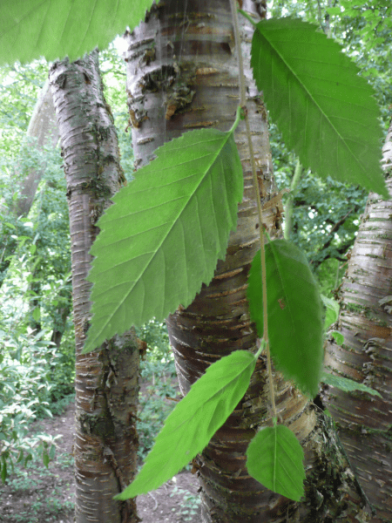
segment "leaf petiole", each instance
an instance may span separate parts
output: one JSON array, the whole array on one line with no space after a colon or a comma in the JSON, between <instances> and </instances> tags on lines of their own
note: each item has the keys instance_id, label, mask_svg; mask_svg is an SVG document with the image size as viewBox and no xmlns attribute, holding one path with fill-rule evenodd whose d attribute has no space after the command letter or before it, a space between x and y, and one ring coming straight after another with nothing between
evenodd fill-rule
<instances>
[{"instance_id":1,"label":"leaf petiole","mask_svg":"<svg viewBox=\"0 0 392 523\"><path fill-rule=\"evenodd\" d=\"M255 359L257 360L260 355L265 348L266 344L265 340L263 339L262 338L259 349L257 351L254 355Z\"/></svg>"},{"instance_id":2,"label":"leaf petiole","mask_svg":"<svg viewBox=\"0 0 392 523\"><path fill-rule=\"evenodd\" d=\"M241 14L249 21L253 24L252 25L256 27L257 26L257 22L247 13L241 9L236 10Z\"/></svg>"},{"instance_id":3,"label":"leaf petiole","mask_svg":"<svg viewBox=\"0 0 392 523\"><path fill-rule=\"evenodd\" d=\"M240 121L244 119L244 112L242 107L238 105L236 113L236 118L232 126L229 131L229 133L234 133Z\"/></svg>"}]
</instances>

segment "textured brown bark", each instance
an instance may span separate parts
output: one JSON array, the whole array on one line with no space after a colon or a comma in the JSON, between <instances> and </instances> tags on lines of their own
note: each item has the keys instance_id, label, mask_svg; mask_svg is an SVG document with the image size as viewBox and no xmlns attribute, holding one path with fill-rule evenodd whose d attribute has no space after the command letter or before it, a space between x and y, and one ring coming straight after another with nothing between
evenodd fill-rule
<instances>
[{"instance_id":1,"label":"textured brown bark","mask_svg":"<svg viewBox=\"0 0 392 523\"><path fill-rule=\"evenodd\" d=\"M328 344L326 363L335 373L372 387L381 394L382 399L362 393L345 393L332 387L326 388L324 400L338 424L340 437L369 499L377 511L372 521L378 523L392 522L392 311L392 200L385 201L375 194L370 194L348 265L340 296L341 310L337 327L346 339L341 347L332 342ZM391 125L383 151L383 163L390 195L392 195L392 129Z\"/></svg>"},{"instance_id":2,"label":"textured brown bark","mask_svg":"<svg viewBox=\"0 0 392 523\"><path fill-rule=\"evenodd\" d=\"M138 519L134 501L124 502L113 501L113 497L131 482L135 473L137 440L135 421L138 387L139 356L136 338L132 332L104 343L100 350L85 355L81 354L89 323L90 315L89 293L91 285L85 280L90 267L91 258L89 251L98 231L95 223L109 203L109 199L120 187L124 180L119 161L119 154L116 135L110 109L105 102L98 66L98 57L96 52L71 64L66 60L54 64L49 73L61 138L69 204L74 315L76 346L76 431L74 447L76 484L76 523L137 523Z\"/></svg>"},{"instance_id":3,"label":"textured brown bark","mask_svg":"<svg viewBox=\"0 0 392 523\"><path fill-rule=\"evenodd\" d=\"M129 104L136 166L141 166L150 160L155 149L163 143L189 130L207 127L228 130L233 122L239 98L238 73L229 0L168 0L154 8L140 27L126 37L129 46L127 51ZM364 503L330 423L311 403L279 375L275 375L280 419L293 430L305 447L308 474L305 501L299 505L269 491L250 477L245 467L245 450L259 427L271 423L264 358L260 358L249 389L244 398L195 463L200 478L202 501L202 521L210 523L267 522L334 522L339 518L345 521L368 521L363 509ZM255 350L257 341L254 327L250 320L246 295L248 269L257 248L259 226L252 187L249 154L244 126L240 125L235 136L244 171L245 194L239 209L237 230L231 234L226 259L219 262L212 282L203 288L192 304L185 311L181 307L167 321L181 389L184 395L211 363L235 350ZM243 51L246 57L247 103L265 214L265 224L271 235L279 235L282 206L273 184L266 111L261 98L254 87L249 62L249 44L253 29L242 19ZM265 10L263 2L243 1L243 7L257 19Z\"/></svg>"}]
</instances>

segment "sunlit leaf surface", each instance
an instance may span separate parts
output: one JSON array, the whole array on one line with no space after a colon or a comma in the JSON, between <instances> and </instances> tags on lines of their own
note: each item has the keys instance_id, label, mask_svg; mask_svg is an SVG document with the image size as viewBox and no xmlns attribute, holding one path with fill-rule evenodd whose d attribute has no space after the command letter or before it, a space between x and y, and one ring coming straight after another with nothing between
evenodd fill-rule
<instances>
[{"instance_id":1,"label":"sunlit leaf surface","mask_svg":"<svg viewBox=\"0 0 392 523\"><path fill-rule=\"evenodd\" d=\"M251 62L258 88L263 91L267 106L273 119L277 123L287 145L295 151L304 167L309 168L324 178L329 175L335 179L361 185L386 197L388 193L380 166L382 139L382 132L378 118L380 114L370 86L362 77L358 76L359 69L341 50L338 44L310 24L297 19L284 18L266 20L258 23L253 37Z\"/></svg>"},{"instance_id":2,"label":"sunlit leaf surface","mask_svg":"<svg viewBox=\"0 0 392 523\"><path fill-rule=\"evenodd\" d=\"M303 482L305 478L305 474L303 462L304 454L301 446L294 434L286 427L282 425L275 425L277 426L263 428L255 437L251 442L247 450L247 467L249 474L264 486L275 492L295 501L299 501L304 494Z\"/></svg>"},{"instance_id":3,"label":"sunlit leaf surface","mask_svg":"<svg viewBox=\"0 0 392 523\"><path fill-rule=\"evenodd\" d=\"M105 48L117 35L123 33L128 25L131 29L137 26L152 4L152 0L103 0L89 1L59 0L0 0L0 63L12 63L17 60L27 62L43 56L48 60L60 59L68 56L72 61L91 51L97 46L101 49Z\"/></svg>"}]
</instances>

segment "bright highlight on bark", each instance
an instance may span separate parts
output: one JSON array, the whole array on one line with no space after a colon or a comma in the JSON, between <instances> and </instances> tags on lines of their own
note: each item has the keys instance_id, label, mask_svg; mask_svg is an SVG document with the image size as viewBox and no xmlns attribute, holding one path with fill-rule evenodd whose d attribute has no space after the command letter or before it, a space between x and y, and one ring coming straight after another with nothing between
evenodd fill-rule
<instances>
[{"instance_id":1,"label":"bright highlight on bark","mask_svg":"<svg viewBox=\"0 0 392 523\"><path fill-rule=\"evenodd\" d=\"M293 379L298 387L312 398L317 395L323 360L323 334L322 307L317 283L310 270L305 254L295 245L285 240L277 240L266 245L266 260L268 299L268 320L270 347L272 357L279 370L281 370L287 379ZM259 337L263 337L263 311L260 297L262 293L260 250L252 262L249 278L248 297L251 316L256 325Z\"/></svg>"},{"instance_id":2,"label":"bright highlight on bark","mask_svg":"<svg viewBox=\"0 0 392 523\"><path fill-rule=\"evenodd\" d=\"M272 117L281 131L286 144L296 152L303 166L324 177L330 176L340 181L359 184L388 198L388 193L380 166L381 154L382 132L378 118L380 113L371 87L364 78L358 76L359 69L342 51L338 44L316 30L315 26L299 20L286 18L265 20L257 24L253 37L251 63L258 88L263 91L266 103Z\"/></svg>"},{"instance_id":3,"label":"bright highlight on bark","mask_svg":"<svg viewBox=\"0 0 392 523\"><path fill-rule=\"evenodd\" d=\"M157 149L155 160L135 173L135 180L114 196L112 205L98 223L101 231L90 252L96 257L88 278L94 285L91 296L93 316L84 352L90 351L115 334L121 334L134 325L141 325L152 318L163 320L181 304L185 307L191 303L203 283L209 283L213 276L217 261L225 256L230 231L236 228L238 203L242 200L243 188L242 167L233 137L234 128L228 132L206 129L187 133Z\"/></svg>"},{"instance_id":4,"label":"bright highlight on bark","mask_svg":"<svg viewBox=\"0 0 392 523\"><path fill-rule=\"evenodd\" d=\"M125 500L158 488L184 467L200 452L205 448L216 431L222 426L244 395L249 385L250 379L257 361L255 355L245 351L236 351L211 365L200 379L193 384L189 392L166 419L164 426L157 438L153 448L147 457L145 464L133 483L114 499Z\"/></svg>"},{"instance_id":5,"label":"bright highlight on bark","mask_svg":"<svg viewBox=\"0 0 392 523\"><path fill-rule=\"evenodd\" d=\"M122 34L128 25L132 29L136 27L152 4L152 0L140 0L129 2L129 0L98 0L94 2L77 2L66 0L0 0L0 63L12 63L17 60L28 62L43 56L48 60L60 59L66 56L72 61L91 51L97 46L102 50L119 34Z\"/></svg>"},{"instance_id":6,"label":"bright highlight on bark","mask_svg":"<svg viewBox=\"0 0 392 523\"><path fill-rule=\"evenodd\" d=\"M299 501L304 494L303 481L305 477L304 464L303 466L304 453L300 444L294 434L286 427L282 425L276 425L273 427L267 427L262 429L251 442L247 450L247 467L249 474L264 486L275 492L295 501Z\"/></svg>"}]
</instances>

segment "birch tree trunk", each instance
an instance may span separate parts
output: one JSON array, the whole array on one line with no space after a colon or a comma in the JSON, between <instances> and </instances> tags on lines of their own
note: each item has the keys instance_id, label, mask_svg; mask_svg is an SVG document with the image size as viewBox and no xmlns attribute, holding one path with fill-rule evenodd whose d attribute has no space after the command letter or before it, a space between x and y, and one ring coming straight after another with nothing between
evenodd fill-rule
<instances>
[{"instance_id":1,"label":"birch tree trunk","mask_svg":"<svg viewBox=\"0 0 392 523\"><path fill-rule=\"evenodd\" d=\"M28 126L27 132L27 136L36 139L35 146L41 150L48 146L55 147L59 138L59 134L51 89L48 82L46 82L38 99ZM20 192L20 197L16 203L16 216L27 215L33 203L34 197L40 180L45 169L32 169L23 182Z\"/></svg>"},{"instance_id":2,"label":"birch tree trunk","mask_svg":"<svg viewBox=\"0 0 392 523\"><path fill-rule=\"evenodd\" d=\"M33 146L42 151L46 146L51 146L55 147L59 138L57 123L51 92L48 81L46 82L35 105L26 134L27 138L34 139ZM43 164L40 168L32 169L22 183L20 190L20 196L12 206L15 217L27 216L33 203L37 188L45 170L45 166ZM11 259L17 249L17 241L11 234L5 238L3 249L0 258L0 287L6 276L6 272L11 262ZM0 213L4 204L4 200L0 199Z\"/></svg>"},{"instance_id":3,"label":"birch tree trunk","mask_svg":"<svg viewBox=\"0 0 392 523\"><path fill-rule=\"evenodd\" d=\"M110 109L104 98L101 79L99 74L97 53L93 52L82 59L70 64L67 59L53 65L49 73L61 138L69 204L74 315L76 346L76 430L74 448L76 483L76 523L137 523L135 501L123 502L114 501L113 497L131 482L135 473L137 441L135 421L138 387L139 356L136 338L132 332L105 342L98 351L82 355L82 351L90 318L90 308L89 297L90 285L86 280L91 260L89 250L98 232L95 223L109 203L109 199L120 187L124 180L120 165L116 134Z\"/></svg>"},{"instance_id":4,"label":"birch tree trunk","mask_svg":"<svg viewBox=\"0 0 392 523\"><path fill-rule=\"evenodd\" d=\"M363 393L346 393L332 387L326 387L324 400L338 424L340 437L369 500L377 511L372 521L376 523L392 522L392 309L392 200L385 201L372 192L368 200L343 283L340 300L341 308L337 327L345 338L343 346L339 346L334 342L330 342L327 349L326 364L337 374L365 384L375 389L381 394L382 399ZM383 166L390 195L392 195L392 124L383 149Z\"/></svg>"},{"instance_id":5,"label":"birch tree trunk","mask_svg":"<svg viewBox=\"0 0 392 523\"><path fill-rule=\"evenodd\" d=\"M149 161L157 147L189 130L208 127L227 131L233 123L239 99L238 72L229 0L169 0L154 7L140 26L131 34L126 35L128 46L126 57L128 75L127 86L135 161L137 168ZM270 522L334 522L340 518L346 522L369 521L364 509L365 503L330 423L318 409L279 375L275 373L280 420L291 428L305 447L307 476L305 502L297 504L266 489L248 475L245 465L245 450L259 427L271 424L265 360L261 357L247 393L227 422L215 435L206 449L194 462L200 481L202 501L202 521L207 523ZM245 193L238 212L238 229L231 234L226 260L218 262L214 280L204 287L186 311L180 307L167 321L170 339L174 353L181 390L184 395L211 363L235 350L254 350L257 341L254 326L250 320L246 296L247 278L251 261L258 248L258 220L252 185L249 154L244 126L240 125L235 136L244 171ZM253 30L247 21L242 21L243 52L246 58L247 104L261 190L265 224L273 236L280 234L281 202L274 188L266 111L261 97L254 87L249 62L249 45ZM256 20L265 13L265 3L243 0L242 5Z\"/></svg>"}]
</instances>

